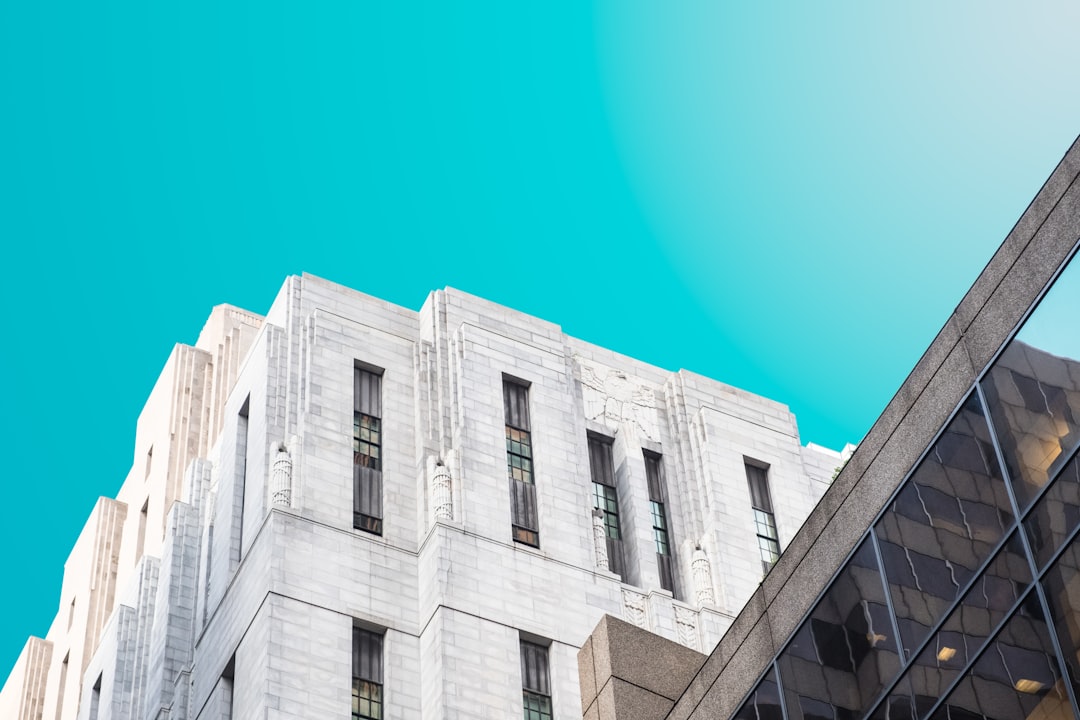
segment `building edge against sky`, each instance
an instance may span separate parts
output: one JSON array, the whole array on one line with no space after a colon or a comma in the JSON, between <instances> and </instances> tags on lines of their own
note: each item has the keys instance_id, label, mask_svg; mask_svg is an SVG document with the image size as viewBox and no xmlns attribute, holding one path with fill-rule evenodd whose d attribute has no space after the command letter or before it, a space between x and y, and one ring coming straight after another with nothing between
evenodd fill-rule
<instances>
[{"instance_id":1,"label":"building edge against sky","mask_svg":"<svg viewBox=\"0 0 1080 720\"><path fill-rule=\"evenodd\" d=\"M795 419L786 406L685 371L669 372L567 336L558 326L452 289L433 292L419 311L404 309L310 275L287 278L266 318L224 304L214 309L195 346L176 345L138 420L133 465L116 499L100 498L67 562L57 615L44 639L30 638L0 694L2 717L94 720L247 717L348 717L385 710L386 717L489 717L520 712L532 702L539 716L573 717L580 707L575 653L599 617L614 612L696 651L714 646L849 454L800 443Z\"/></svg>"},{"instance_id":2,"label":"building edge against sky","mask_svg":"<svg viewBox=\"0 0 1080 720\"><path fill-rule=\"evenodd\" d=\"M1080 410L1080 261L1075 260L1080 234L1080 139L1075 141L809 517L710 656L690 655L612 617L602 620L579 654L584 716L587 720L691 720L745 718L800 720L811 717L982 718L997 720L1080 717L1080 529L1080 461L1077 457Z\"/></svg>"}]
</instances>

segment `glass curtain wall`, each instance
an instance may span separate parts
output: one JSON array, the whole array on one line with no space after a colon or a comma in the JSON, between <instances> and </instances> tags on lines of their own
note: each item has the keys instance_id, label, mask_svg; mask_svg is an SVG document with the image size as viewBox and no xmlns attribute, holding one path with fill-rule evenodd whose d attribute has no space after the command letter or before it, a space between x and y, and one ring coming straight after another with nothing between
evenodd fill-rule
<instances>
[{"instance_id":1,"label":"glass curtain wall","mask_svg":"<svg viewBox=\"0 0 1080 720\"><path fill-rule=\"evenodd\" d=\"M1080 307L1080 261L1067 267L1021 329L987 369L760 680L733 717L744 720L1054 720L1080 717L1080 408L1080 336L1075 319Z\"/></svg>"}]
</instances>

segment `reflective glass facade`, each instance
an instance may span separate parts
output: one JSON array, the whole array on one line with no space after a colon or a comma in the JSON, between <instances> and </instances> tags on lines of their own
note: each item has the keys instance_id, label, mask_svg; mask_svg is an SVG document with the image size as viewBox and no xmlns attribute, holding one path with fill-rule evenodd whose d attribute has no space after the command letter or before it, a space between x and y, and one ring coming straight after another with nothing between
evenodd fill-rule
<instances>
[{"instance_id":1,"label":"reflective glass facade","mask_svg":"<svg viewBox=\"0 0 1080 720\"><path fill-rule=\"evenodd\" d=\"M1020 330L984 372L738 710L738 720L860 720L865 717L898 720L1010 720L1080 718L1080 426L1080 338L1076 317L1080 309L1080 262L1070 264Z\"/></svg>"}]
</instances>

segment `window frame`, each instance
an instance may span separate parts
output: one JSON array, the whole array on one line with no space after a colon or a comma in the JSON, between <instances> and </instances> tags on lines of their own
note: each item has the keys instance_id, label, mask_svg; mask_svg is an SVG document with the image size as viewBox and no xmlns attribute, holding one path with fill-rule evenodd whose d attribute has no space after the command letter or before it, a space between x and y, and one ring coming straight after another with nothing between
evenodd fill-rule
<instances>
[{"instance_id":1,"label":"window frame","mask_svg":"<svg viewBox=\"0 0 1080 720\"><path fill-rule=\"evenodd\" d=\"M511 509L511 533L513 541L530 547L539 548L539 525L535 471L535 457L531 434L530 403L530 385L521 380L503 375L503 394L507 472Z\"/></svg>"},{"instance_id":2,"label":"window frame","mask_svg":"<svg viewBox=\"0 0 1080 720\"><path fill-rule=\"evenodd\" d=\"M383 534L383 511L382 504L385 439L382 414L382 402L384 370L354 360L353 427L353 528L379 536Z\"/></svg>"},{"instance_id":3,"label":"window frame","mask_svg":"<svg viewBox=\"0 0 1080 720\"><path fill-rule=\"evenodd\" d=\"M763 573L767 574L779 558L782 551L780 546L768 477L770 466L759 461L744 457L744 467L750 495L759 552ZM755 481L760 482L760 488L755 488Z\"/></svg>"},{"instance_id":4,"label":"window frame","mask_svg":"<svg viewBox=\"0 0 1080 720\"><path fill-rule=\"evenodd\" d=\"M354 625L353 630L353 651L351 720L384 720L386 703L384 679L384 657L385 633ZM367 712L361 711L362 703L366 703ZM365 697L361 694L364 690L368 691Z\"/></svg>"},{"instance_id":5,"label":"window frame","mask_svg":"<svg viewBox=\"0 0 1080 720\"><path fill-rule=\"evenodd\" d=\"M522 638L519 642L519 655L521 664L522 686L522 703L524 720L553 720L554 710L551 691L549 646Z\"/></svg>"}]
</instances>

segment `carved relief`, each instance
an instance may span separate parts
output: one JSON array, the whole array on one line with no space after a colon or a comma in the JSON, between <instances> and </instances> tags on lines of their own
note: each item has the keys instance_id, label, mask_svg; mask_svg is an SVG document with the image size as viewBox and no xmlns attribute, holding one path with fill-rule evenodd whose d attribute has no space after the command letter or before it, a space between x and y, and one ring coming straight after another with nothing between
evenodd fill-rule
<instances>
[{"instance_id":1,"label":"carved relief","mask_svg":"<svg viewBox=\"0 0 1080 720\"><path fill-rule=\"evenodd\" d=\"M271 489L271 504L276 505L290 507L292 498L292 479L293 467L291 455L285 443L275 443L272 461Z\"/></svg>"},{"instance_id":2,"label":"carved relief","mask_svg":"<svg viewBox=\"0 0 1080 720\"><path fill-rule=\"evenodd\" d=\"M697 613L689 609L677 606L674 607L678 641L685 646L695 650L699 649L697 630Z\"/></svg>"},{"instance_id":3,"label":"carved relief","mask_svg":"<svg viewBox=\"0 0 1080 720\"><path fill-rule=\"evenodd\" d=\"M648 629L647 600L646 595L623 588L622 592L623 596L623 616L626 621L639 627L644 629Z\"/></svg>"},{"instance_id":4,"label":"carved relief","mask_svg":"<svg viewBox=\"0 0 1080 720\"><path fill-rule=\"evenodd\" d=\"M697 603L699 606L715 604L711 567L709 560L702 548L698 546L693 553L691 566Z\"/></svg>"},{"instance_id":5,"label":"carved relief","mask_svg":"<svg viewBox=\"0 0 1080 720\"><path fill-rule=\"evenodd\" d=\"M640 380L620 370L613 369L575 356L580 367L585 413L588 419L612 425L631 424L645 437L653 441L660 441L659 424L656 399L652 387Z\"/></svg>"},{"instance_id":6,"label":"carved relief","mask_svg":"<svg viewBox=\"0 0 1080 720\"><path fill-rule=\"evenodd\" d=\"M453 521L452 482L449 467L440 460L435 463L431 484L431 500L434 520L440 520Z\"/></svg>"},{"instance_id":7,"label":"carved relief","mask_svg":"<svg viewBox=\"0 0 1080 720\"><path fill-rule=\"evenodd\" d=\"M591 515L595 554L595 563L597 568L605 571L609 570L609 561L607 551L607 541L603 511L598 508L594 508Z\"/></svg>"}]
</instances>

